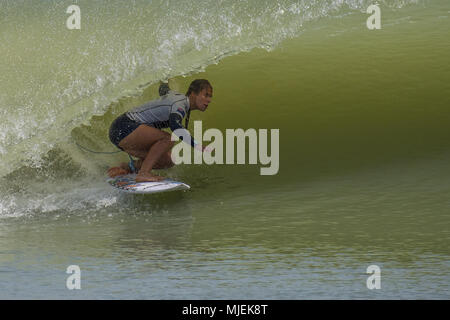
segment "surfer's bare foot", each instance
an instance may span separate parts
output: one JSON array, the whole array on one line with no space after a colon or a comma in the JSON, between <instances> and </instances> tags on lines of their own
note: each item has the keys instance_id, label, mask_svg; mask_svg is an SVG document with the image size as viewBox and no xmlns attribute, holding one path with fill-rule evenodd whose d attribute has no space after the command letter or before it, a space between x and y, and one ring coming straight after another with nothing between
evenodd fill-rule
<instances>
[{"instance_id":1,"label":"surfer's bare foot","mask_svg":"<svg viewBox=\"0 0 450 320\"><path fill-rule=\"evenodd\" d=\"M138 182L155 182L160 181L165 179L165 178L160 176L149 174L151 173L140 173L136 176L135 181Z\"/></svg>"},{"instance_id":2,"label":"surfer's bare foot","mask_svg":"<svg viewBox=\"0 0 450 320\"><path fill-rule=\"evenodd\" d=\"M119 164L119 167L125 170L127 170L131 172L129 167L128 163L123 162Z\"/></svg>"},{"instance_id":3,"label":"surfer's bare foot","mask_svg":"<svg viewBox=\"0 0 450 320\"><path fill-rule=\"evenodd\" d=\"M107 174L112 178L121 175L125 175L130 173L130 171L129 169L127 170L120 166L121 167L113 167L109 169L108 168Z\"/></svg>"}]
</instances>

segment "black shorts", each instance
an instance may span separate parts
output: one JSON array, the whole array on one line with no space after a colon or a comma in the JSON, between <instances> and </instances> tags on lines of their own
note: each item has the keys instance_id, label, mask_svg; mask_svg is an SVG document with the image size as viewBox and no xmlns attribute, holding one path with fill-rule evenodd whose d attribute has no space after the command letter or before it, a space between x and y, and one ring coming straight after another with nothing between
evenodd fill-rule
<instances>
[{"instance_id":1,"label":"black shorts","mask_svg":"<svg viewBox=\"0 0 450 320\"><path fill-rule=\"evenodd\" d=\"M120 141L123 139L141 125L137 122L131 119L124 113L120 116L114 120L110 127L109 132L109 137L110 141L120 149L123 150L119 145Z\"/></svg>"}]
</instances>

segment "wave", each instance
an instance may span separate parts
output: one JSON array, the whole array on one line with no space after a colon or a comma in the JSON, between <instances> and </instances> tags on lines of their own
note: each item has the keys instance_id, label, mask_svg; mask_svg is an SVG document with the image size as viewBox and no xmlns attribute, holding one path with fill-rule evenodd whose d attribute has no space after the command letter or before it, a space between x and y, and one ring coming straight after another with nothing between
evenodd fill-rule
<instances>
[{"instance_id":1,"label":"wave","mask_svg":"<svg viewBox=\"0 0 450 320\"><path fill-rule=\"evenodd\" d=\"M24 166L41 168L50 150L67 150L67 144L77 129L92 122L95 116L104 116L114 103L120 104L124 97L140 96L146 88L159 81L200 72L208 66L218 63L222 58L257 48L271 50L285 39L299 36L307 24L322 18L343 16L355 12L363 12L373 1L359 0L308 1L304 0L257 0L237 1L227 0L127 1L78 1L81 12L81 30L68 30L64 24L70 15L65 12L71 1L14 1L0 2L0 51L2 58L0 63L1 87L0 99L2 126L0 133L0 178ZM380 1L385 7L396 8L418 1Z\"/></svg>"}]
</instances>

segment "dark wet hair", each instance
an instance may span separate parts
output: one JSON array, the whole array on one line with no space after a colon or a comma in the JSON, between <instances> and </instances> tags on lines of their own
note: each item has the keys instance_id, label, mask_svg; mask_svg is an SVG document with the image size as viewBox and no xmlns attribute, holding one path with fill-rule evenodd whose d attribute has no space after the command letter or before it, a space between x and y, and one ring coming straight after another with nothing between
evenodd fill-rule
<instances>
[{"instance_id":1,"label":"dark wet hair","mask_svg":"<svg viewBox=\"0 0 450 320\"><path fill-rule=\"evenodd\" d=\"M212 91L212 87L208 80L204 79L197 79L193 81L192 81L190 85L186 94L186 96L189 96L193 91L195 94L199 94L202 90L210 88L211 88Z\"/></svg>"}]
</instances>

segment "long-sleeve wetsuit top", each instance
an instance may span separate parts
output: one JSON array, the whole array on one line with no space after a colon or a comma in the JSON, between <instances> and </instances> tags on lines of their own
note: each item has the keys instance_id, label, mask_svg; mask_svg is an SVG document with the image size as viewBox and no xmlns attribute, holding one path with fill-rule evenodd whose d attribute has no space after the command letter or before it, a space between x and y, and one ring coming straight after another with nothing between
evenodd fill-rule
<instances>
[{"instance_id":1,"label":"long-sleeve wetsuit top","mask_svg":"<svg viewBox=\"0 0 450 320\"><path fill-rule=\"evenodd\" d=\"M190 141L191 146L193 147L197 144L191 136L188 130L182 126L182 119L189 116L190 109L189 100L187 96L174 91L170 91L158 99L146 103L127 112L126 115L131 119L141 124L145 124L160 129L165 128L169 128L182 140L186 142Z\"/></svg>"}]
</instances>

